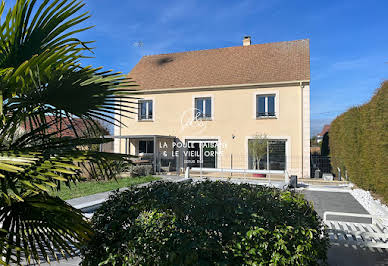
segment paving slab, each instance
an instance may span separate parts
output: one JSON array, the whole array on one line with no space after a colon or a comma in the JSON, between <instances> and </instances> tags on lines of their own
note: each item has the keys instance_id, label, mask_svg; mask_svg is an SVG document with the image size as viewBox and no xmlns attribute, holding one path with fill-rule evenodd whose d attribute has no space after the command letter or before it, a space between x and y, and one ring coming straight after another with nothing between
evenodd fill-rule
<instances>
[{"instance_id":1,"label":"paving slab","mask_svg":"<svg viewBox=\"0 0 388 266\"><path fill-rule=\"evenodd\" d=\"M336 245L338 246L331 246L328 251L328 264L331 266L361 266L388 265L388 249L366 248L362 248L351 246Z\"/></svg>"},{"instance_id":2,"label":"paving slab","mask_svg":"<svg viewBox=\"0 0 388 266\"><path fill-rule=\"evenodd\" d=\"M300 192L305 195L306 199L313 203L314 208L322 218L325 211L340 212L360 214L369 214L367 210L348 192L334 192L322 191L304 190ZM366 223L371 223L371 219L369 218L356 217L334 216L328 216L328 220L334 220L347 222Z\"/></svg>"}]
</instances>

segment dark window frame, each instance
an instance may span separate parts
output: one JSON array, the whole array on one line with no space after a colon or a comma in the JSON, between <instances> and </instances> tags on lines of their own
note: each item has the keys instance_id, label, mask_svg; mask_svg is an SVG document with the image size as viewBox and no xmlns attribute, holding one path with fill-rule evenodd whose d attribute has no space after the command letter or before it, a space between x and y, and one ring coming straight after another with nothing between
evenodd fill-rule
<instances>
[{"instance_id":1,"label":"dark window frame","mask_svg":"<svg viewBox=\"0 0 388 266\"><path fill-rule=\"evenodd\" d=\"M148 100L144 99L146 100L139 100L138 105L138 119L139 121L146 120L153 120L154 115L153 114L153 100ZM144 110L145 112L143 115L143 106L145 106Z\"/></svg>"},{"instance_id":2,"label":"dark window frame","mask_svg":"<svg viewBox=\"0 0 388 266\"><path fill-rule=\"evenodd\" d=\"M212 97L195 97L194 102L194 109L195 107L194 118L196 120L211 120L213 116Z\"/></svg>"},{"instance_id":3,"label":"dark window frame","mask_svg":"<svg viewBox=\"0 0 388 266\"><path fill-rule=\"evenodd\" d=\"M276 118L277 116L277 101L277 95L275 94L257 94L256 97L256 118ZM270 102L272 102L271 106L270 107ZM264 103L261 101L264 100ZM264 104L264 106L261 105Z\"/></svg>"}]
</instances>

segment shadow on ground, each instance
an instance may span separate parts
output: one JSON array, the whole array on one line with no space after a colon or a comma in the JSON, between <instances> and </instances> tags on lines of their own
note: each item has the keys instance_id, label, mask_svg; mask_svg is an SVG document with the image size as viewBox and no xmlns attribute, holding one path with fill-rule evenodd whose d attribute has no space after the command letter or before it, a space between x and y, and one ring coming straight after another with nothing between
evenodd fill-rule
<instances>
[{"instance_id":1,"label":"shadow on ground","mask_svg":"<svg viewBox=\"0 0 388 266\"><path fill-rule=\"evenodd\" d=\"M370 248L362 248L351 246L353 247L346 247L342 245L333 246L329 249L328 256L328 262L330 266L355 266L359 265L361 266L384 265L388 265L388 249Z\"/></svg>"}]
</instances>

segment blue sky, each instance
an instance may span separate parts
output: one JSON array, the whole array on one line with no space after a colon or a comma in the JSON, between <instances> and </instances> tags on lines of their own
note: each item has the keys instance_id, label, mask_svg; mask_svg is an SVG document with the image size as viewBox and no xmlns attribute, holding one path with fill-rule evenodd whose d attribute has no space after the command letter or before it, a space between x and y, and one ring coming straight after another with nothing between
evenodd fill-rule
<instances>
[{"instance_id":1,"label":"blue sky","mask_svg":"<svg viewBox=\"0 0 388 266\"><path fill-rule=\"evenodd\" d=\"M181 0L149 1L130 1L84 0L86 4L85 9L90 11L92 18L86 23L97 27L81 34L82 40L96 40L95 58L86 63L128 73L143 55L216 48L241 45L243 36L251 35L253 44L310 38L311 56L311 121L312 133L316 133L327 123L350 107L364 103L369 100L375 90L383 80L388 78L388 0L373 1L329 1L246 0L232 1L225 0L209 1ZM142 48L135 45L139 41L143 43Z\"/></svg>"}]
</instances>

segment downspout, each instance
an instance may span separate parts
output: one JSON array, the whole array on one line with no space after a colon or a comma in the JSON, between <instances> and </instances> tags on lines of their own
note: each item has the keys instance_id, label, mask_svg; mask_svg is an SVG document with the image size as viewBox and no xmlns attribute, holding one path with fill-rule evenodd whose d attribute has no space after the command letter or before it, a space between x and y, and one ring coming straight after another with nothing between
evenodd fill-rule
<instances>
[{"instance_id":1,"label":"downspout","mask_svg":"<svg viewBox=\"0 0 388 266\"><path fill-rule=\"evenodd\" d=\"M303 178L304 172L304 127L303 129L304 123L304 109L303 104L304 106L303 98L304 100L303 89L304 87L303 82L300 82L301 94L301 137L302 135L301 144L301 160L302 158L301 165L301 178Z\"/></svg>"}]
</instances>

